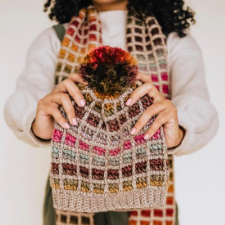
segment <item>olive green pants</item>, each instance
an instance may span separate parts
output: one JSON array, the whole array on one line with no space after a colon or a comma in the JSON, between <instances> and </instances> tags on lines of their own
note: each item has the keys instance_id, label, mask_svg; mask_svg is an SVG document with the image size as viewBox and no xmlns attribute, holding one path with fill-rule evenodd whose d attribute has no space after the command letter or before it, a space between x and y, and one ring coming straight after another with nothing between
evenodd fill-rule
<instances>
[{"instance_id":1,"label":"olive green pants","mask_svg":"<svg viewBox=\"0 0 225 225\"><path fill-rule=\"evenodd\" d=\"M95 213L94 220L95 225L119 225L117 224L124 225L128 225L129 223L129 217L128 212L118 212L108 211L110 212L105 212ZM45 193L45 197L43 211L43 225L55 225L55 212L53 207L52 190L50 186L50 183L48 178ZM175 225L179 225L178 214L178 206L176 202L176 220Z\"/></svg>"}]
</instances>

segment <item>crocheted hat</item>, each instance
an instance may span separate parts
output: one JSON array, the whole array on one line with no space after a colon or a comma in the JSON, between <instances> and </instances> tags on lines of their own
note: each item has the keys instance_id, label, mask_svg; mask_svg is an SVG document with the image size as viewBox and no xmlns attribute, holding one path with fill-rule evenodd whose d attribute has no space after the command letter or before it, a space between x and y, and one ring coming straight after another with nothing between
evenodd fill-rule
<instances>
[{"instance_id":1,"label":"crocheted hat","mask_svg":"<svg viewBox=\"0 0 225 225\"><path fill-rule=\"evenodd\" d=\"M93 50L82 59L79 71L84 80L88 80L88 85L84 86L79 84L78 85L86 101L86 105L80 108L72 98L71 99L75 109L76 116L78 123L76 126L72 125L69 129L65 129L55 122L52 140L52 164L50 178L53 196L54 207L57 209L78 212L97 212L113 210L115 211L161 207L165 206L166 195L169 182L169 164L166 146L162 127L148 140L144 140L144 134L151 125L155 118L151 118L138 134L134 135L129 134L131 130L146 108L152 104L152 100L147 94L140 98L136 103L131 106L126 106L126 102L131 94L142 82L136 80L138 70L137 65L137 61L127 52L119 48L114 48L107 46L102 46ZM63 116L68 120L64 109L60 105L60 110Z\"/></svg>"}]
</instances>

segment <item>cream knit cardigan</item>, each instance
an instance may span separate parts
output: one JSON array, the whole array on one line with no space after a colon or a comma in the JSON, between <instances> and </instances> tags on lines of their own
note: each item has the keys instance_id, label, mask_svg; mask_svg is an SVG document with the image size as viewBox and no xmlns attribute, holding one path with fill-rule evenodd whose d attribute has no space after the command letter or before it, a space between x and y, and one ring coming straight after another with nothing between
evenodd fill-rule
<instances>
[{"instance_id":1,"label":"cream knit cardigan","mask_svg":"<svg viewBox=\"0 0 225 225\"><path fill-rule=\"evenodd\" d=\"M179 124L185 128L186 132L184 139L179 147L169 150L169 154L179 156L192 153L200 149L210 141L216 133L218 126L218 113L209 101L209 95L205 79L205 74L203 58L200 48L190 33L182 39L175 33L170 33L167 40L168 52L168 57L171 79L171 100L177 109ZM50 146L50 141L42 141L33 134L31 129L31 125L35 117L36 112L37 102L46 95L51 92L54 87L55 71L57 57L60 47L60 42L52 27L46 29L38 35L31 45L28 51L25 67L21 74L18 78L15 92L7 99L4 109L4 114L6 122L18 138L34 146ZM123 10L117 10L98 13L102 24L102 34L103 44L120 47L126 50L125 41L125 35L126 15L127 11ZM64 24L65 28L69 24Z\"/></svg>"}]
</instances>

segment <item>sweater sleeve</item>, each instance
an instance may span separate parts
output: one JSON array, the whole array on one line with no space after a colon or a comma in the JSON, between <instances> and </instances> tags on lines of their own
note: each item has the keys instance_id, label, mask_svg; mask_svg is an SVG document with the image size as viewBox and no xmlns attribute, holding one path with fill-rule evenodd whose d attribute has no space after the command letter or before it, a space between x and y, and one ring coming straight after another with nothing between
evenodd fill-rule
<instances>
[{"instance_id":1,"label":"sweater sleeve","mask_svg":"<svg viewBox=\"0 0 225 225\"><path fill-rule=\"evenodd\" d=\"M50 141L42 140L35 136L31 128L32 123L35 118L37 105L38 101L46 95L51 92L54 86L54 79L57 57L60 45L54 30L50 27L41 32L34 40L30 46L27 53L25 67L20 75L17 79L16 88L14 92L7 100L4 107L4 115L6 122L8 125L19 139L31 145L36 146L50 146Z\"/></svg>"},{"instance_id":2,"label":"sweater sleeve","mask_svg":"<svg viewBox=\"0 0 225 225\"><path fill-rule=\"evenodd\" d=\"M216 133L218 128L218 115L213 105L210 103L208 91L205 78L205 71L203 58L201 50L192 35L188 33L186 37L181 38L175 33L171 33L168 38L167 42L168 48L168 54L171 78L171 100L177 109L179 123L185 130L185 135L183 140L178 147L168 150L168 153L178 156L189 154L197 151L207 144L212 139Z\"/></svg>"}]
</instances>

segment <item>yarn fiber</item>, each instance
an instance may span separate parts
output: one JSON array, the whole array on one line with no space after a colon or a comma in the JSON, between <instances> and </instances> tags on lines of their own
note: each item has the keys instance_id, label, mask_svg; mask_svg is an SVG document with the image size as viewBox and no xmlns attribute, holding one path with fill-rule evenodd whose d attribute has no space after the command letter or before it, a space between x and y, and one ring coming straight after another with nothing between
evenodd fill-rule
<instances>
[{"instance_id":1,"label":"yarn fiber","mask_svg":"<svg viewBox=\"0 0 225 225\"><path fill-rule=\"evenodd\" d=\"M53 189L53 195L54 207L61 210L80 212L123 211L124 210L158 208L165 206L167 189L169 184L169 163L165 141L162 127L148 140L144 140L144 134L154 121L155 118L151 118L141 131L134 136L129 133L146 108L152 104L152 99L146 94L131 106L126 106L126 102L130 95L137 87L141 85L141 82L136 80L137 70L137 61L127 52L121 49L107 46L102 46L93 50L82 59L79 71L82 77L91 83L85 86L78 85L85 99L86 103L85 107L79 107L71 97L78 123L77 125L71 125L70 129L64 129L55 121L52 139L52 150L51 185ZM68 120L64 108L60 105L60 110L63 116ZM110 78L114 83L110 84Z\"/></svg>"},{"instance_id":2,"label":"yarn fiber","mask_svg":"<svg viewBox=\"0 0 225 225\"><path fill-rule=\"evenodd\" d=\"M147 74L151 77L152 81L155 86L162 94L166 98L170 98L170 80L167 56L167 52L166 39L158 22L154 16L142 16L134 11L129 11L127 16L126 27L126 43L128 52L138 61L138 71ZM92 50L102 45L101 32L101 22L98 16L98 12L92 5L87 8L81 9L78 16L74 16L71 20L66 30L65 35L62 41L57 61L55 81L56 85L68 78L71 73L79 73L80 65L82 58ZM140 209L129 211L129 225L147 224L168 225L174 225L176 212L175 197L174 172L174 158L171 153L168 157L170 166L169 177L169 184L166 200L166 205L162 208L149 208L144 210ZM57 220L56 225L62 225L62 221L67 221L63 224L70 224L71 219L76 217L79 225L83 225L82 218L88 218L89 224L94 225L93 213L82 213L74 211L69 211L61 209L57 209L54 203ZM58 199L57 195L60 191L55 190L54 186L58 187L64 184L52 176L50 178L52 188L53 198ZM156 184L160 179L156 176L152 176L151 181ZM156 147L152 153L160 154L161 150ZM59 136L64 135L64 139L66 135L59 127ZM103 161L94 159L93 162L97 162L103 166ZM74 153L69 151L67 157L74 157ZM61 194L61 199L68 198L67 194ZM76 184L76 182L71 182L66 185ZM69 134L66 141L70 142ZM74 136L70 138L74 141ZM52 151L54 155L54 145ZM57 139L57 135L54 137Z\"/></svg>"}]
</instances>

